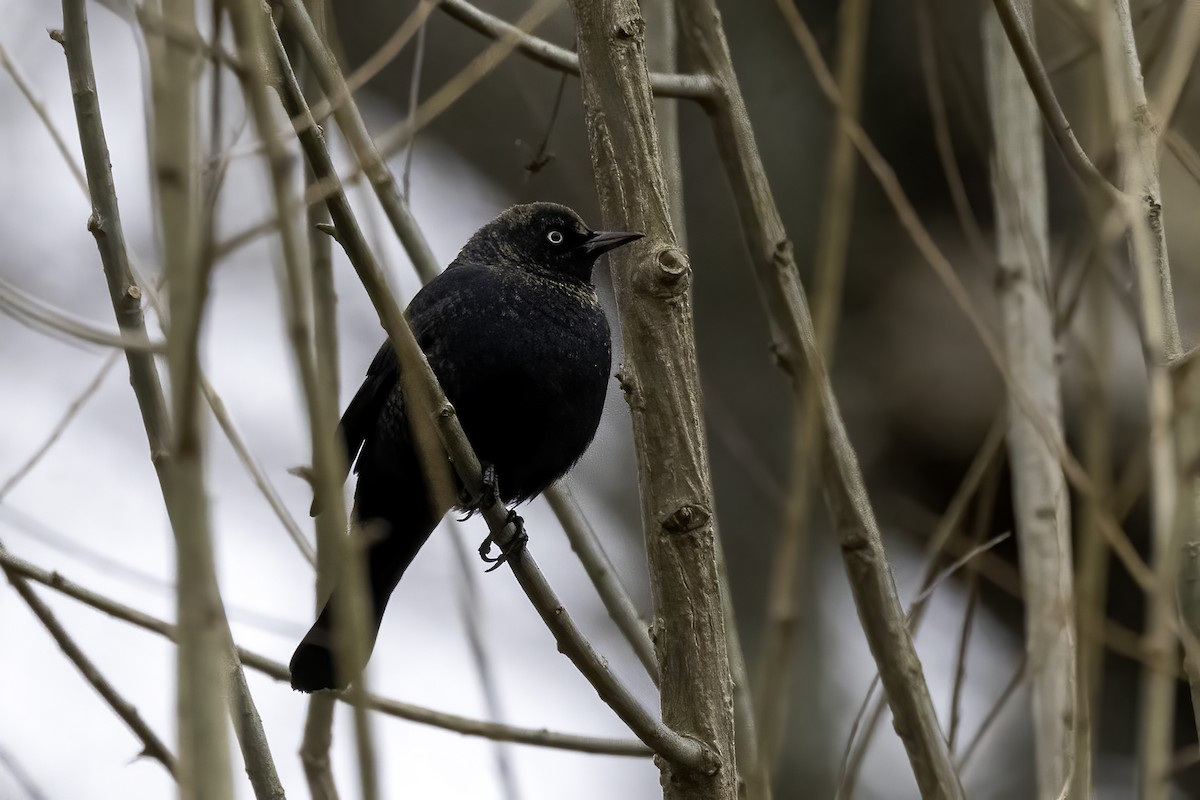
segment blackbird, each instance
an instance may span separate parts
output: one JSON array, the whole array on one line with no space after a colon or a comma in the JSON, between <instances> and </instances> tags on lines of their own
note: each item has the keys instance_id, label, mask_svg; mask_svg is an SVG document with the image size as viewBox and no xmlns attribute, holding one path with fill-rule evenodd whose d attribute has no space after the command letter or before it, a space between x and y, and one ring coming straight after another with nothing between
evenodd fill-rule
<instances>
[{"instance_id":1,"label":"blackbird","mask_svg":"<svg viewBox=\"0 0 1200 800\"><path fill-rule=\"evenodd\" d=\"M642 237L640 233L591 231L578 214L563 205L542 202L511 207L476 232L448 267L415 295L405 313L417 339L501 500L512 505L532 498L564 475L582 455L598 430L611 364L610 330L592 282L592 271L600 255ZM429 422L409 419L398 380L398 362L390 342L384 342L340 421L339 434L357 477L355 512L360 528L370 532L365 547L370 623L368 652L373 647L388 599L416 554L453 503L432 497L409 426ZM355 664L336 670L331 631L339 595L336 588L290 662L292 688L306 692L341 688L365 665Z\"/></svg>"}]
</instances>

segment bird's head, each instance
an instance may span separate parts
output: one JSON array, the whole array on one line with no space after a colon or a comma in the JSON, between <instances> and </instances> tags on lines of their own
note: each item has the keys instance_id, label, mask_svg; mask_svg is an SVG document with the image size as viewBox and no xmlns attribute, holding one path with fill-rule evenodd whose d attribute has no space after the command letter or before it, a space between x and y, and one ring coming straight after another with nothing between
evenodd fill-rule
<instances>
[{"instance_id":1,"label":"bird's head","mask_svg":"<svg viewBox=\"0 0 1200 800\"><path fill-rule=\"evenodd\" d=\"M474 263L510 266L590 281L595 263L601 254L643 237L640 233L591 230L577 213L565 206L546 202L512 206L476 232L460 252L458 259Z\"/></svg>"}]
</instances>

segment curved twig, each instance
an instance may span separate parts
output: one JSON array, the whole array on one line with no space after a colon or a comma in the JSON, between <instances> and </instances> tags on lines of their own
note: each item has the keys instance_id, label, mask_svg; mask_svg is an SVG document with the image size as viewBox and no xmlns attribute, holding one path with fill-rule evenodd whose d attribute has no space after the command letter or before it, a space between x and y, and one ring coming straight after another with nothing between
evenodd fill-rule
<instances>
[{"instance_id":1,"label":"curved twig","mask_svg":"<svg viewBox=\"0 0 1200 800\"><path fill-rule=\"evenodd\" d=\"M508 39L515 41L517 49L533 61L555 69L579 76L579 59L576 54L526 32L477 8L464 0L443 0L437 5L444 12L482 34L495 40ZM706 74L679 74L649 73L651 89L656 96L695 99L703 99L713 95L713 80Z\"/></svg>"},{"instance_id":2,"label":"curved twig","mask_svg":"<svg viewBox=\"0 0 1200 800\"><path fill-rule=\"evenodd\" d=\"M652 751L640 742L560 733L542 728L527 728L484 721L433 710L420 706L371 695L367 697L367 706L384 714L466 735L535 746L599 754L640 757L652 756ZM176 626L76 584L58 573L46 570L0 549L0 565L18 575L46 586L106 614L174 641L177 636ZM288 682L290 678L287 666L239 646L237 655L244 665L279 681ZM330 694L347 703L344 694Z\"/></svg>"}]
</instances>

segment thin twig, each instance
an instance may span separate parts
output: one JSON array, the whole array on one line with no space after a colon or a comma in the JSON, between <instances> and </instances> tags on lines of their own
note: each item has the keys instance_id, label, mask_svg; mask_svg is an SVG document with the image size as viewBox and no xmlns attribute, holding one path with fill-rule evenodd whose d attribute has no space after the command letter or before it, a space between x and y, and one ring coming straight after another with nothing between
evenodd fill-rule
<instances>
[{"instance_id":1,"label":"thin twig","mask_svg":"<svg viewBox=\"0 0 1200 800\"><path fill-rule=\"evenodd\" d=\"M337 300L333 261L333 241L319 227L330 223L330 215L324 203L313 203L305 211L311 273L313 313L314 366L318 383L326 392L324 401L336 410L339 394L339 363L337 323ZM324 692L310 696L299 754L313 800L338 800L339 796L330 758L333 736L335 700ZM318 522L318 548L326 551L316 561L315 614L319 614L326 599L332 595L338 578L338 555L342 544L341 533L327 522L323 526ZM294 41L286 49L296 55L298 79L306 96L321 97L319 82ZM305 0L322 40L328 40L328 6L324 0ZM333 498L332 512L342 520L344 505L341 496ZM405 32L403 24L382 48L387 49ZM316 179L307 162L304 166L305 184ZM425 11L422 3L409 17ZM337 536L326 543L322 537Z\"/></svg>"},{"instance_id":2,"label":"thin twig","mask_svg":"<svg viewBox=\"0 0 1200 800\"><path fill-rule=\"evenodd\" d=\"M458 567L460 616L479 681L485 707L489 717L502 722L504 715L493 666L485 644L481 621L483 607L480 602L478 582L475 572L477 562L475 556L465 544L461 530L456 530L451 538L456 563ZM509 748L505 743L493 742L492 749L502 794L505 800L518 800L520 796L515 768L510 757Z\"/></svg>"},{"instance_id":3,"label":"thin twig","mask_svg":"<svg viewBox=\"0 0 1200 800\"><path fill-rule=\"evenodd\" d=\"M60 333L72 338L110 348L120 349L130 353L149 354L160 354L166 351L165 342L152 340L129 330L121 330L114 334L84 319L33 296L27 293L0 277L0 311L30 328L51 334ZM89 222L89 227L93 226L94 216Z\"/></svg>"},{"instance_id":4,"label":"thin twig","mask_svg":"<svg viewBox=\"0 0 1200 800\"><path fill-rule=\"evenodd\" d=\"M925 565L919 585L918 595L923 595L931 589L937 579L937 565L952 545L953 539L972 500L977 497L984 480L1002 464L1004 427L1002 418L997 418L992 424L940 518L936 522L926 544ZM854 786L872 740L884 715L886 698L878 698L857 746L852 747L860 718L865 714L871 694L870 689L861 706L844 751L842 765L839 770L848 788L847 793L852 795ZM927 603L916 599L907 612L907 624L915 636L923 622Z\"/></svg>"},{"instance_id":5,"label":"thin twig","mask_svg":"<svg viewBox=\"0 0 1200 800\"><path fill-rule=\"evenodd\" d=\"M967 241L978 258L985 263L990 260L990 248L972 208L958 164L951 133L938 63L938 40L934 35L932 0L919 0L916 4L917 46L924 88L929 105L936 148L955 211Z\"/></svg>"},{"instance_id":6,"label":"thin twig","mask_svg":"<svg viewBox=\"0 0 1200 800\"><path fill-rule=\"evenodd\" d=\"M908 629L853 446L849 440L824 364L788 237L772 197L713 0L689 0L679 6L681 24L692 58L713 75L719 91L707 107L741 220L741 225L776 337L775 352L782 365L791 372L794 393L802 397L804 376L817 383L824 422L824 489L834 516L844 561L862 626L878 668L917 782L923 796L962 797L962 789L937 719L923 671ZM839 107L839 118L847 125L854 123ZM792 3L780 0L789 13L798 13ZM841 100L835 83L829 77L833 91Z\"/></svg>"},{"instance_id":7,"label":"thin twig","mask_svg":"<svg viewBox=\"0 0 1200 800\"><path fill-rule=\"evenodd\" d=\"M1184 2L1179 4L1174 23L1168 26L1171 38L1165 63L1151 94L1149 106L1153 111L1160 127L1160 133L1167 130L1184 90L1185 85L1193 75L1193 67L1200 44L1200 6L1193 2Z\"/></svg>"},{"instance_id":8,"label":"thin twig","mask_svg":"<svg viewBox=\"0 0 1200 800\"><path fill-rule=\"evenodd\" d=\"M205 375L201 372L201 390L219 426L253 482L262 494L303 557L311 564L317 563L315 551L282 499L274 485L244 439L220 396Z\"/></svg>"},{"instance_id":9,"label":"thin twig","mask_svg":"<svg viewBox=\"0 0 1200 800\"><path fill-rule=\"evenodd\" d=\"M1016 0L993 0L997 14L1053 138L1070 166L1084 183L1097 189L1115 201L1120 201L1121 192L1108 181L1097 169L1080 144L1057 98L1045 69L1031 40L1030 27L1021 17L1015 6Z\"/></svg>"},{"instance_id":10,"label":"thin twig","mask_svg":"<svg viewBox=\"0 0 1200 800\"><path fill-rule=\"evenodd\" d=\"M412 118L415 114L419 103L421 78L425 57L425 47L427 26L423 23L419 28L417 32L409 90L408 116ZM411 171L415 149L415 135L407 144L405 151L404 164L401 183L402 195L406 202L411 202Z\"/></svg>"},{"instance_id":11,"label":"thin twig","mask_svg":"<svg viewBox=\"0 0 1200 800\"><path fill-rule=\"evenodd\" d=\"M86 179L72 152L50 117L44 105L34 92L19 66L11 57L6 48L0 42L0 65L10 76L32 109L49 132L52 140L66 165L79 184L86 187Z\"/></svg>"},{"instance_id":12,"label":"thin twig","mask_svg":"<svg viewBox=\"0 0 1200 800\"><path fill-rule=\"evenodd\" d=\"M309 59L309 63L332 105L334 115L362 170L375 190L386 215L396 231L407 252L414 254L414 265L424 280L429 280L439 271L436 259L419 232L407 204L370 135L333 54L321 39L301 0L283 0L286 24L296 37ZM337 174L317 175L323 180L332 180ZM287 208L281 207L278 213L287 214ZM288 111L293 118L302 115ZM310 130L307 139L314 139ZM284 73L290 71L290 67L284 67Z\"/></svg>"},{"instance_id":13,"label":"thin twig","mask_svg":"<svg viewBox=\"0 0 1200 800\"><path fill-rule=\"evenodd\" d=\"M0 765L3 765L13 780L27 796L29 800L49 800L48 796L43 792L31 776L7 748L0 744Z\"/></svg>"},{"instance_id":14,"label":"thin twig","mask_svg":"<svg viewBox=\"0 0 1200 800\"><path fill-rule=\"evenodd\" d=\"M1014 673L983 720L971 740L964 749L957 762L958 770L964 771L974 755L984 737L996 721L1010 699L1015 695L1016 691L1024 681L1029 656L1023 654L1015 669Z\"/></svg>"},{"instance_id":15,"label":"thin twig","mask_svg":"<svg viewBox=\"0 0 1200 800\"><path fill-rule=\"evenodd\" d=\"M853 753L851 747L872 696L880 681L880 673L876 672L871 681L851 727L842 759L836 793L837 798L853 797L858 773L865 759L871 731L869 730ZM934 577L911 601L906 614L907 624L914 633L929 600L940 586L960 570L1010 537L1010 533L1003 533L985 542L976 544L968 549L957 559ZM876 705L870 725L874 727L882 716L883 706L881 702Z\"/></svg>"},{"instance_id":16,"label":"thin twig","mask_svg":"<svg viewBox=\"0 0 1200 800\"><path fill-rule=\"evenodd\" d=\"M341 668L353 671L365 663L369 652L368 605L361 559L354 540L344 536L347 520L341 486L346 467L335 437L336 400L329 384L321 384L315 360L310 276L305 269L304 236L294 215L287 212L291 202L291 158L274 134L273 101L265 80L249 80L242 86L264 143L276 210L279 216L284 269L281 277L284 299L284 315L303 390L313 456L315 499L320 512L317 518L319 573L336 575L341 589L333 633ZM257 0L246 0L231 12L239 52L245 60L278 58L282 64L287 59L281 40ZM373 800L379 795L374 748L365 702L367 692L364 675L344 674L339 678L351 683L360 788L363 800Z\"/></svg>"},{"instance_id":17,"label":"thin twig","mask_svg":"<svg viewBox=\"0 0 1200 800\"><path fill-rule=\"evenodd\" d=\"M366 699L369 707L384 714L466 735L536 746L589 753L638 757L649 757L653 752L640 742L560 733L542 728L527 728L477 720L371 695ZM16 574L44 585L115 618L175 641L177 636L176 626L76 584L57 573L40 568L5 551L0 551L0 565ZM287 666L240 647L236 650L240 660L245 666L286 683L290 678ZM332 692L331 696L348 703L346 695Z\"/></svg>"},{"instance_id":18,"label":"thin twig","mask_svg":"<svg viewBox=\"0 0 1200 800\"><path fill-rule=\"evenodd\" d=\"M905 193L894 172L862 127L853 119L840 115L843 125L896 212L900 222L923 257L972 327L1007 387L1021 405L1023 411L1030 415L1044 441L1054 450L1070 483L1088 498L1098 496L1085 470L1061 440L1054 437L1041 416L1032 414L1035 407L1026 389L1018 383L1007 367L1002 347L952 265L936 243ZM811 31L793 6L781 7L813 72L821 91L835 108L841 107L840 94ZM1106 511L1099 519L1102 532L1125 569L1141 588L1148 589L1154 584L1153 574L1110 512Z\"/></svg>"},{"instance_id":19,"label":"thin twig","mask_svg":"<svg viewBox=\"0 0 1200 800\"><path fill-rule=\"evenodd\" d=\"M94 377L79 395L73 400L37 450L0 486L0 502L28 475L58 440L82 408L100 387L110 371L115 365L121 353L115 351L104 362Z\"/></svg>"},{"instance_id":20,"label":"thin twig","mask_svg":"<svg viewBox=\"0 0 1200 800\"><path fill-rule=\"evenodd\" d=\"M1181 135L1172 129L1164 132L1164 139L1167 147L1176 157L1195 182L1200 183L1200 156L1193 145Z\"/></svg>"},{"instance_id":21,"label":"thin twig","mask_svg":"<svg viewBox=\"0 0 1200 800\"><path fill-rule=\"evenodd\" d=\"M1035 408L1029 413L1011 394L1008 403L1008 449L1024 597L1038 797L1053 798L1067 785L1069 798L1090 798L1090 763L1076 764L1075 726L1080 719L1076 706L1077 659L1069 498L1063 471L1054 452L1043 442L1030 417L1039 415L1056 440L1064 437L1050 266L1046 177L1038 103L1011 43L1010 25L993 13L984 13L982 33L993 144L992 196L996 221L997 285L1009 371L1034 399ZM1006 0L1000 3L1013 18L1022 18L1025 35L1033 35L1031 0Z\"/></svg>"},{"instance_id":22,"label":"thin twig","mask_svg":"<svg viewBox=\"0 0 1200 800\"><path fill-rule=\"evenodd\" d=\"M437 4L431 0L421 0L387 41L346 78L347 92L345 99L349 100L360 89L376 76L389 64L396 59L414 36L421 36L428 18ZM329 98L325 97L311 106L311 112L314 120L319 123L326 119L334 112ZM317 14L310 12L310 16L318 27L322 41L327 38L321 19ZM293 120L294 125L304 124L302 120Z\"/></svg>"},{"instance_id":23,"label":"thin twig","mask_svg":"<svg viewBox=\"0 0 1200 800\"><path fill-rule=\"evenodd\" d=\"M724 800L734 795L737 785L734 702L725 599L722 591L712 483L699 397L700 392L690 293L690 266L672 228L645 53L644 26L636 0L599 3L571 0L576 23L583 102L593 173L605 225L644 233L645 239L610 255L610 262L624 345L624 361L619 379L630 409L642 507L642 521L655 613L654 638L659 661L662 719L672 729L704 743L710 762L707 769L681 769L679 764L660 763L664 800Z\"/></svg>"},{"instance_id":24,"label":"thin twig","mask_svg":"<svg viewBox=\"0 0 1200 800\"><path fill-rule=\"evenodd\" d=\"M1195 578L1194 561L1178 557L1185 540L1195 536L1195 509L1187 508L1193 482L1187 477L1191 466L1177 462L1176 437L1177 433L1172 381L1168 365L1183 352L1176 316L1163 216L1157 157L1159 134L1147 100L1127 1L1120 0L1098 7L1102 54L1109 94L1109 110L1122 166L1127 201L1119 207L1129 225L1129 251L1139 289L1142 343L1147 373L1152 537L1155 580L1147 591L1146 642L1153 662L1143 670L1138 746L1141 799L1162 800L1168 796L1175 706L1175 679L1169 670L1176 648L1176 576L1182 585ZM1200 607L1183 607L1183 619L1193 634L1200 630ZM1189 682L1194 688L1200 676L1189 672Z\"/></svg>"},{"instance_id":25,"label":"thin twig","mask_svg":"<svg viewBox=\"0 0 1200 800\"><path fill-rule=\"evenodd\" d=\"M133 278L125 245L91 62L85 4L80 0L64 0L64 31L61 37L66 53L89 193L94 209L92 231L99 248L110 295L119 326L145 338L144 319L140 303L141 290ZM130 381L137 399L150 449L150 454L170 516L174 519L180 510L175 506L170 486L168 447L172 435L157 369L152 358L128 353ZM274 767L259 722L242 741L247 768L268 782L274 777ZM224 614L218 613L230 659L237 659ZM253 709L253 703L248 694L237 702L240 708ZM256 715L249 715L248 722L258 721ZM235 692L245 683L238 681Z\"/></svg>"},{"instance_id":26,"label":"thin twig","mask_svg":"<svg viewBox=\"0 0 1200 800\"><path fill-rule=\"evenodd\" d=\"M50 608L34 591L27 580L6 567L4 571L10 583L83 677L143 744L141 755L159 761L173 778L177 778L178 765L174 756L163 742L142 718L135 707L131 704L115 689L62 626ZM0 555L7 555L7 551L0 543Z\"/></svg>"},{"instance_id":27,"label":"thin twig","mask_svg":"<svg viewBox=\"0 0 1200 800\"><path fill-rule=\"evenodd\" d=\"M576 54L529 34L520 26L514 26L491 15L462 0L442 0L438 5L441 10L487 37L498 40L508 39L513 41L520 52L536 62L573 75L579 75L579 58ZM701 74L694 75L651 73L649 77L652 90L656 96L698 99L710 97L713 91L712 82L709 76Z\"/></svg>"},{"instance_id":28,"label":"thin twig","mask_svg":"<svg viewBox=\"0 0 1200 800\"><path fill-rule=\"evenodd\" d=\"M963 612L963 620L956 653L954 679L951 695L951 708L948 729L948 744L953 753L956 749L962 714L962 703L966 681L966 668L968 651L979 601L980 591L976 572L971 572L968 578L967 599Z\"/></svg>"},{"instance_id":29,"label":"thin twig","mask_svg":"<svg viewBox=\"0 0 1200 800\"><path fill-rule=\"evenodd\" d=\"M505 36L490 45L418 107L416 113L394 125L377 138L377 148L386 157L390 157L406 147L419 130L425 127L449 108L508 57L517 48L519 41ZM532 30L551 15L560 5L560 0L537 0L513 27L517 30Z\"/></svg>"},{"instance_id":30,"label":"thin twig","mask_svg":"<svg viewBox=\"0 0 1200 800\"><path fill-rule=\"evenodd\" d=\"M658 685L658 666L649 632L648 624L641 616L592 527L579 508L567 484L558 484L544 492L546 499L562 525L572 549L587 573L610 616L623 634L654 683Z\"/></svg>"},{"instance_id":31,"label":"thin twig","mask_svg":"<svg viewBox=\"0 0 1200 800\"><path fill-rule=\"evenodd\" d=\"M809 379L794 402L789 492L770 578L766 631L760 659L763 675L758 695L758 715L763 756L771 775L778 774L784 730L790 709L789 696L801 618L801 598L808 576L815 472L820 466L822 421L818 382ZM850 232L853 220L857 155L850 140L834 122L814 264L814 295L813 324L822 359L831 364L839 321ZM842 0L839 11L837 55L837 82L846 104L845 113L858 116L870 13L869 0Z\"/></svg>"}]
</instances>

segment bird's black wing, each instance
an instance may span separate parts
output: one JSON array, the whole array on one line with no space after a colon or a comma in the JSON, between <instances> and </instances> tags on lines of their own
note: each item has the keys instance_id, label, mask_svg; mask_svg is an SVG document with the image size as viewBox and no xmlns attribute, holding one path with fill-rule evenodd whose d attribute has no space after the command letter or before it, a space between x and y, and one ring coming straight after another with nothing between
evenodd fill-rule
<instances>
[{"instance_id":1,"label":"bird's black wing","mask_svg":"<svg viewBox=\"0 0 1200 800\"><path fill-rule=\"evenodd\" d=\"M486 267L456 263L432 280L415 295L405 313L420 345L436 368L444 359L441 346L447 322L446 316L462 312L463 297L490 273ZM365 441L374 432L376 424L395 388L399 377L398 359L389 341L385 340L375 356L359 389L348 405L339 423L339 435L344 445L347 467L353 466ZM451 371L443 370L440 377L448 394L453 394L453 387L446 385L448 377L452 382L459 377Z\"/></svg>"},{"instance_id":2,"label":"bird's black wing","mask_svg":"<svg viewBox=\"0 0 1200 800\"><path fill-rule=\"evenodd\" d=\"M398 362L390 341L385 340L375 356L359 389L348 405L339 423L339 433L345 447L346 464L348 468L353 464L365 440L371 433L398 380Z\"/></svg>"}]
</instances>

